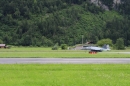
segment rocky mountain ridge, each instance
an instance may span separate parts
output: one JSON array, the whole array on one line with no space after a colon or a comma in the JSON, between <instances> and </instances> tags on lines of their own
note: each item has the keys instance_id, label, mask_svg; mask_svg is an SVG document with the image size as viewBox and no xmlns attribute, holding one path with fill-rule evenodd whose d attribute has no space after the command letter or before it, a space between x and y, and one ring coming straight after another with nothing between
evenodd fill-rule
<instances>
[{"instance_id":1,"label":"rocky mountain ridge","mask_svg":"<svg viewBox=\"0 0 130 86\"><path fill-rule=\"evenodd\" d=\"M106 10L109 10L109 7L107 5L103 4L102 0L90 0L92 4L93 3L96 5L101 7ZM111 8L114 8L116 4L121 4L122 1L120 0L113 0L113 7Z\"/></svg>"}]
</instances>

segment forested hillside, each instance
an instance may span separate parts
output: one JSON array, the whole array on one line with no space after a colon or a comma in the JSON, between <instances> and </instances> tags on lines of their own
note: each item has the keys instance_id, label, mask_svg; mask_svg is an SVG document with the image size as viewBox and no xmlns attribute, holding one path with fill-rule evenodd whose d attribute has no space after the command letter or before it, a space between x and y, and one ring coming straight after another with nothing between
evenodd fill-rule
<instances>
[{"instance_id":1,"label":"forested hillside","mask_svg":"<svg viewBox=\"0 0 130 86\"><path fill-rule=\"evenodd\" d=\"M5 44L15 45L20 46L18 45L27 46L53 46L55 43L73 45L78 44L82 42L82 35L84 41L92 41L96 43L97 41L105 38L109 38L113 40L114 44L118 38L123 38L126 46L130 45L130 1L128 0L123 0L119 3L114 3L114 1L112 0L98 0L109 9L109 10L104 9L103 6L99 5L95 5L91 0L0 0L0 43L7 43Z\"/></svg>"}]
</instances>

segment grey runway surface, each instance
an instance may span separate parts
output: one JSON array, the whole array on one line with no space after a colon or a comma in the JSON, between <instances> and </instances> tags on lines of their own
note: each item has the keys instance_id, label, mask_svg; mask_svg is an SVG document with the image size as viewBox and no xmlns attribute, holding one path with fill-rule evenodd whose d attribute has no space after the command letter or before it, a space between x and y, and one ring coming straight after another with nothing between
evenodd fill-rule
<instances>
[{"instance_id":1,"label":"grey runway surface","mask_svg":"<svg viewBox=\"0 0 130 86\"><path fill-rule=\"evenodd\" d=\"M0 58L0 64L130 64L130 58Z\"/></svg>"}]
</instances>

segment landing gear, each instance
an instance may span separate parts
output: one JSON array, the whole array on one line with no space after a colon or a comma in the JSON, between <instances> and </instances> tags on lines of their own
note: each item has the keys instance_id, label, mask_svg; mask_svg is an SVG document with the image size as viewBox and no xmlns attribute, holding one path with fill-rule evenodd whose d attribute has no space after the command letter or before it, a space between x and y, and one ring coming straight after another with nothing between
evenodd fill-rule
<instances>
[{"instance_id":1,"label":"landing gear","mask_svg":"<svg viewBox=\"0 0 130 86\"><path fill-rule=\"evenodd\" d=\"M95 51L89 51L89 54L97 54L97 52Z\"/></svg>"}]
</instances>

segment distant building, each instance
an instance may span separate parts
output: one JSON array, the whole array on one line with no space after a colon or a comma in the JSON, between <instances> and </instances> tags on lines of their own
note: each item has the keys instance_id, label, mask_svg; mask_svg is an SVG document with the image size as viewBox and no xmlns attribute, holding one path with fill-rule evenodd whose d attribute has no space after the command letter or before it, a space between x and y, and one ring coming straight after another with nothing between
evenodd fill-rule
<instances>
[{"instance_id":1,"label":"distant building","mask_svg":"<svg viewBox=\"0 0 130 86\"><path fill-rule=\"evenodd\" d=\"M7 44L0 44L0 48L7 48L6 45Z\"/></svg>"},{"instance_id":2,"label":"distant building","mask_svg":"<svg viewBox=\"0 0 130 86\"><path fill-rule=\"evenodd\" d=\"M85 44L94 44L94 42L88 42Z\"/></svg>"}]
</instances>

